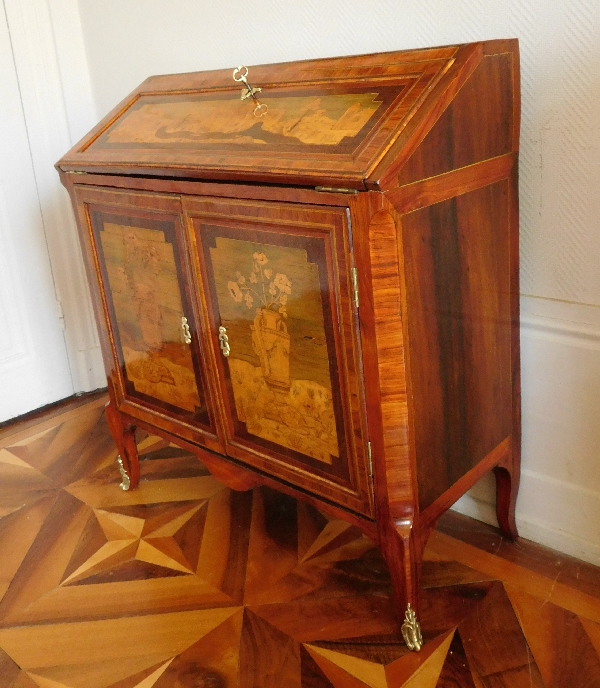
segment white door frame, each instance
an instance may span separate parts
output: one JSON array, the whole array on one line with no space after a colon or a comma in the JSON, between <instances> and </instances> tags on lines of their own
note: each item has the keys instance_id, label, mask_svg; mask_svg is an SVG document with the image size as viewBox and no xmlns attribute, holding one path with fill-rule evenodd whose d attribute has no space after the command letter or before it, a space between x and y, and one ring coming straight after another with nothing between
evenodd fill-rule
<instances>
[{"instance_id":1,"label":"white door frame","mask_svg":"<svg viewBox=\"0 0 600 688\"><path fill-rule=\"evenodd\" d=\"M93 100L78 7L76 0L4 0L24 112L37 188L57 297L62 307L68 358L75 392L88 391L107 385L102 361L96 327L72 210L68 195L60 183L54 164L70 148L97 122Z\"/></svg>"}]
</instances>

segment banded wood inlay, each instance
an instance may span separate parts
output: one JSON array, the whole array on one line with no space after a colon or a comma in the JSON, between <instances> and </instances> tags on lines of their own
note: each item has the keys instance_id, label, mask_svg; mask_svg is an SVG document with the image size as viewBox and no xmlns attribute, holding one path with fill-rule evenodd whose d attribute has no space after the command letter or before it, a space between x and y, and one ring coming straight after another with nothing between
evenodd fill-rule
<instances>
[{"instance_id":1,"label":"banded wood inlay","mask_svg":"<svg viewBox=\"0 0 600 688\"><path fill-rule=\"evenodd\" d=\"M375 335L378 352L378 367L381 402L381 416L383 444L381 450L386 459L387 483L394 486L394 494L389 497L397 501L412 502L412 488L409 469L408 414L405 368L405 350L402 332L400 266L397 247L396 226L394 219L388 211L379 211L373 217L369 226L370 253L373 282L373 303L376 314Z\"/></svg>"}]
</instances>

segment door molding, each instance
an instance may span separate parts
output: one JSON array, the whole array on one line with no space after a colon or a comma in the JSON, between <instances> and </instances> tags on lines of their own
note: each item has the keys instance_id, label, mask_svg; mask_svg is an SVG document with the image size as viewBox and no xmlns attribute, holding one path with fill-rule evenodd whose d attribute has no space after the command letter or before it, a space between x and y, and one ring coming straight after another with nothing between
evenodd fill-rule
<instances>
[{"instance_id":1,"label":"door molding","mask_svg":"<svg viewBox=\"0 0 600 688\"><path fill-rule=\"evenodd\" d=\"M19 316L26 308L26 303L20 289L21 281L15 273L19 270L11 235L9 231L9 217L6 205L6 193L2 179L0 179L0 245L2 249L0 253L0 324L0 370L3 374L9 369L34 360L35 356L32 345L30 331Z\"/></svg>"},{"instance_id":2,"label":"door molding","mask_svg":"<svg viewBox=\"0 0 600 688\"><path fill-rule=\"evenodd\" d=\"M54 164L97 120L93 102L78 8L71 0L4 0L38 194L57 298L62 306L67 353L75 391L88 391L107 385L94 317L75 225L68 196L60 183Z\"/></svg>"}]
</instances>

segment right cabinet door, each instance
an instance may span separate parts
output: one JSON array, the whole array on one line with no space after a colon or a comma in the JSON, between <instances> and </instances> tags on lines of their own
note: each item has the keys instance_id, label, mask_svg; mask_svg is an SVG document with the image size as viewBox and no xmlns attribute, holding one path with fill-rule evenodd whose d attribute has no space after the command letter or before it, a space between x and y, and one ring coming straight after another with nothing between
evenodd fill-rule
<instances>
[{"instance_id":1,"label":"right cabinet door","mask_svg":"<svg viewBox=\"0 0 600 688\"><path fill-rule=\"evenodd\" d=\"M228 454L274 476L364 514L372 516L372 500L366 446L357 316L352 296L351 259L347 213L344 208L328 208L269 202L195 197L182 200L198 253L198 275L204 300L201 310L207 314L214 350L214 368L219 380Z\"/></svg>"}]
</instances>

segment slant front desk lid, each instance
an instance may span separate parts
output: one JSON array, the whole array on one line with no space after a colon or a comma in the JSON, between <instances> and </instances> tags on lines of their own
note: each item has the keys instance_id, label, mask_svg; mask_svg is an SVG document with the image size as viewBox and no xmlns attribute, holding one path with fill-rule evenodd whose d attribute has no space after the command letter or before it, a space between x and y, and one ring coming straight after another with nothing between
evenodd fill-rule
<instances>
[{"instance_id":1,"label":"slant front desk lid","mask_svg":"<svg viewBox=\"0 0 600 688\"><path fill-rule=\"evenodd\" d=\"M456 84L467 65L481 58L481 43L462 46L248 67L236 73L236 79L246 75L246 82L234 80L234 69L152 77L145 81L57 164L61 170L177 177L215 180L219 179L314 186L332 186L359 189L376 188L381 172L418 137L424 122L432 117L442 95L456 90Z\"/></svg>"}]
</instances>

